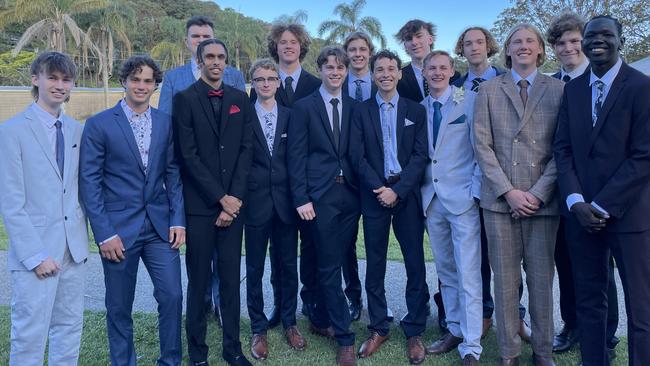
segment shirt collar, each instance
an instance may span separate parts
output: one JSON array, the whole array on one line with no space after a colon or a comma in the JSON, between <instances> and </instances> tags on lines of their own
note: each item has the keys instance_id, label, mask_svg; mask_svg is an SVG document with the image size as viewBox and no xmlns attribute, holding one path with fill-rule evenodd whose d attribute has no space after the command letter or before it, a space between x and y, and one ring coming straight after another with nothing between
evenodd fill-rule
<instances>
[{"instance_id":1,"label":"shirt collar","mask_svg":"<svg viewBox=\"0 0 650 366\"><path fill-rule=\"evenodd\" d=\"M488 67L483 73L483 74L478 76L474 74L471 70L469 71L468 72L467 80L471 82L474 79L478 77L478 78L482 78L484 80L489 80L495 77L496 75L496 70L493 66L488 66Z\"/></svg>"},{"instance_id":2,"label":"shirt collar","mask_svg":"<svg viewBox=\"0 0 650 366\"><path fill-rule=\"evenodd\" d=\"M293 80L293 81L297 81L299 78L302 71L302 67L299 65L293 73L289 74L285 73L284 71L280 69L279 72L280 77L282 80L283 81L285 80L287 76L291 76Z\"/></svg>"},{"instance_id":3,"label":"shirt collar","mask_svg":"<svg viewBox=\"0 0 650 366\"><path fill-rule=\"evenodd\" d=\"M538 71L536 68L532 73L525 78L528 82L530 87L531 86L532 86L537 75ZM514 69L511 69L511 71L515 84L518 85L519 81L523 79Z\"/></svg>"},{"instance_id":4,"label":"shirt collar","mask_svg":"<svg viewBox=\"0 0 650 366\"><path fill-rule=\"evenodd\" d=\"M59 120L63 124L62 112L60 111L58 116L56 117L51 114L45 110L39 105L35 101L32 105L32 110L38 119L48 128L53 128L56 121Z\"/></svg>"},{"instance_id":5,"label":"shirt collar","mask_svg":"<svg viewBox=\"0 0 650 366\"><path fill-rule=\"evenodd\" d=\"M561 80L566 75L567 75L572 79L576 78L583 74L588 66L589 66L589 60L585 57L582 63L576 67L573 71L569 72L565 71L564 67L561 68Z\"/></svg>"},{"instance_id":6,"label":"shirt collar","mask_svg":"<svg viewBox=\"0 0 650 366\"><path fill-rule=\"evenodd\" d=\"M342 101L341 96L341 90L339 90L339 94L337 95L333 95L328 92L322 84L319 88L319 91L323 99L326 103L329 103L331 99L336 98L341 102Z\"/></svg>"},{"instance_id":7,"label":"shirt collar","mask_svg":"<svg viewBox=\"0 0 650 366\"><path fill-rule=\"evenodd\" d=\"M134 117L144 115L147 119L151 120L151 108L149 105L147 109L144 113L139 113L139 114L133 111L130 106L129 107L124 98L120 101L120 105L124 112L128 120L131 121Z\"/></svg>"},{"instance_id":8,"label":"shirt collar","mask_svg":"<svg viewBox=\"0 0 650 366\"><path fill-rule=\"evenodd\" d=\"M396 108L397 106L398 101L399 97L399 93L397 91L394 96L391 98L390 102L393 106L393 108ZM385 102L384 101L381 96L379 92L377 92L375 98L376 96L376 101L377 103L380 107L381 109L381 104Z\"/></svg>"},{"instance_id":9,"label":"shirt collar","mask_svg":"<svg viewBox=\"0 0 650 366\"><path fill-rule=\"evenodd\" d=\"M255 105L256 113L260 116L265 116L266 114L271 113L276 117L278 116L278 110L277 103L275 103L273 109L270 111L266 110L259 102L259 98L257 101L256 99Z\"/></svg>"},{"instance_id":10,"label":"shirt collar","mask_svg":"<svg viewBox=\"0 0 650 366\"><path fill-rule=\"evenodd\" d=\"M620 57L619 58L615 65L608 70L600 79L593 72L593 70L590 71L590 80L589 85L592 86L595 81L599 80L603 82L607 86L611 86L619 71L622 65L622 61Z\"/></svg>"},{"instance_id":11,"label":"shirt collar","mask_svg":"<svg viewBox=\"0 0 650 366\"><path fill-rule=\"evenodd\" d=\"M443 105L447 103L452 95L452 89L451 84L439 98L435 98L429 94L431 105L436 101L440 102Z\"/></svg>"}]
</instances>

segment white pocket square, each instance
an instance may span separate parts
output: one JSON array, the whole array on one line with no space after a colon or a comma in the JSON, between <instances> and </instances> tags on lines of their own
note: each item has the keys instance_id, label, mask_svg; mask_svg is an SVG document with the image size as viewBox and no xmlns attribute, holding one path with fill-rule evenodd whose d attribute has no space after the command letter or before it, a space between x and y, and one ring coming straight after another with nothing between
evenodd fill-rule
<instances>
[{"instance_id":1,"label":"white pocket square","mask_svg":"<svg viewBox=\"0 0 650 366\"><path fill-rule=\"evenodd\" d=\"M283 135L282 133L280 137L283 138L287 137L287 133L283 133Z\"/></svg>"},{"instance_id":2,"label":"white pocket square","mask_svg":"<svg viewBox=\"0 0 650 366\"><path fill-rule=\"evenodd\" d=\"M409 119L405 119L405 127L407 127L415 124L413 123L415 122L410 121Z\"/></svg>"}]
</instances>

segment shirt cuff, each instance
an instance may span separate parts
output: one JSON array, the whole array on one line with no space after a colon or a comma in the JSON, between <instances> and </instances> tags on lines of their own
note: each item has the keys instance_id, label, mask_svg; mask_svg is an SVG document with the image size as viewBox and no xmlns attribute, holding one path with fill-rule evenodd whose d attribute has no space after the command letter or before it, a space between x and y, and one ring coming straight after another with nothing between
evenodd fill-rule
<instances>
[{"instance_id":1,"label":"shirt cuff","mask_svg":"<svg viewBox=\"0 0 650 366\"><path fill-rule=\"evenodd\" d=\"M116 234L106 239L105 240L98 243L98 246L100 246L109 241L119 236Z\"/></svg>"},{"instance_id":2,"label":"shirt cuff","mask_svg":"<svg viewBox=\"0 0 650 366\"><path fill-rule=\"evenodd\" d=\"M170 226L170 229L176 228L185 229L185 227L183 226Z\"/></svg>"},{"instance_id":3,"label":"shirt cuff","mask_svg":"<svg viewBox=\"0 0 650 366\"><path fill-rule=\"evenodd\" d=\"M609 216L610 216L608 212L596 203L597 202L592 201L591 204L592 206L600 211L605 215L605 217L609 218Z\"/></svg>"},{"instance_id":4,"label":"shirt cuff","mask_svg":"<svg viewBox=\"0 0 650 366\"><path fill-rule=\"evenodd\" d=\"M585 202L583 197L582 194L576 193L571 193L573 194L569 194L566 200L566 203L569 211L571 211L572 206L576 203Z\"/></svg>"},{"instance_id":5,"label":"shirt cuff","mask_svg":"<svg viewBox=\"0 0 650 366\"><path fill-rule=\"evenodd\" d=\"M22 263L28 270L32 270L42 263L48 256L46 252L42 251L22 261Z\"/></svg>"}]
</instances>

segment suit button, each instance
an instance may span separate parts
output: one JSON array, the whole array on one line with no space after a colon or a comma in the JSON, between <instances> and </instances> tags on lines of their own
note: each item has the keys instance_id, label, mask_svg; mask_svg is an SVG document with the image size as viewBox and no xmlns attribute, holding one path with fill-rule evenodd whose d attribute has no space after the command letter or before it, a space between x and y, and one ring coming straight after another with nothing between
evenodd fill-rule
<instances>
[{"instance_id":1,"label":"suit button","mask_svg":"<svg viewBox=\"0 0 650 366\"><path fill-rule=\"evenodd\" d=\"M224 148L223 144L222 146L221 144L220 149L223 150Z\"/></svg>"},{"instance_id":2,"label":"suit button","mask_svg":"<svg viewBox=\"0 0 650 366\"><path fill-rule=\"evenodd\" d=\"M435 181L437 184L438 180L439 179L434 179L434 183Z\"/></svg>"},{"instance_id":3,"label":"suit button","mask_svg":"<svg viewBox=\"0 0 650 366\"><path fill-rule=\"evenodd\" d=\"M63 193L66 194L66 189L64 189Z\"/></svg>"},{"instance_id":4,"label":"suit button","mask_svg":"<svg viewBox=\"0 0 650 366\"><path fill-rule=\"evenodd\" d=\"M515 138L514 141L515 143L519 142L519 139Z\"/></svg>"},{"instance_id":5,"label":"suit button","mask_svg":"<svg viewBox=\"0 0 650 366\"><path fill-rule=\"evenodd\" d=\"M64 216L64 220L67 220L69 218L66 216Z\"/></svg>"},{"instance_id":6,"label":"suit button","mask_svg":"<svg viewBox=\"0 0 650 366\"><path fill-rule=\"evenodd\" d=\"M437 164L437 160L433 160L432 162L433 164Z\"/></svg>"},{"instance_id":7,"label":"suit button","mask_svg":"<svg viewBox=\"0 0 650 366\"><path fill-rule=\"evenodd\" d=\"M533 142L531 143L536 144L536 141L534 140L531 141Z\"/></svg>"},{"instance_id":8,"label":"suit button","mask_svg":"<svg viewBox=\"0 0 650 366\"><path fill-rule=\"evenodd\" d=\"M531 163L531 167L535 167L537 165L535 163Z\"/></svg>"},{"instance_id":9,"label":"suit button","mask_svg":"<svg viewBox=\"0 0 650 366\"><path fill-rule=\"evenodd\" d=\"M516 166L518 163L517 162L513 162L513 166Z\"/></svg>"},{"instance_id":10,"label":"suit button","mask_svg":"<svg viewBox=\"0 0 650 366\"><path fill-rule=\"evenodd\" d=\"M224 173L226 173L226 169L222 169L222 173L226 174Z\"/></svg>"}]
</instances>

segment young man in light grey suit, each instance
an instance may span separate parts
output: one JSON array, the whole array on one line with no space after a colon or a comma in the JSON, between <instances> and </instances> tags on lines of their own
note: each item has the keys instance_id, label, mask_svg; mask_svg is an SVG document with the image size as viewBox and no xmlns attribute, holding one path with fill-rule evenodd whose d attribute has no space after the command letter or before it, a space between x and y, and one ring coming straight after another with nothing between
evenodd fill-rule
<instances>
[{"instance_id":1,"label":"young man in light grey suit","mask_svg":"<svg viewBox=\"0 0 650 366\"><path fill-rule=\"evenodd\" d=\"M474 116L475 149L482 176L480 205L484 210L485 227L488 239L489 259L494 272L497 336L502 365L518 365L521 350L520 325L518 310L519 287L521 282L521 263L523 259L529 293L529 308L531 317L533 365L552 365L553 317L552 283L554 272L554 249L559 217L556 183L556 167L551 150L564 83L536 70L545 60L545 44L542 36L534 26L521 23L512 29L505 42L505 62L510 71L481 84L475 103Z\"/></svg>"},{"instance_id":2,"label":"young man in light grey suit","mask_svg":"<svg viewBox=\"0 0 650 366\"><path fill-rule=\"evenodd\" d=\"M436 262L436 268L441 284L442 299L445 306L448 331L427 349L428 353L441 354L453 350L457 346L464 365L477 365L482 351L480 341L482 330L481 242L479 210L476 202L480 196L480 172L474 157L472 141L472 126L467 112L474 104L463 100L462 91L449 84L449 80L454 74L453 60L447 52L437 50L428 54L423 60L423 76L428 82L430 94L420 103L427 108L429 145L428 150L429 159L421 189L423 210L426 218L426 226Z\"/></svg>"},{"instance_id":3,"label":"young man in light grey suit","mask_svg":"<svg viewBox=\"0 0 650 366\"><path fill-rule=\"evenodd\" d=\"M69 56L56 52L47 52L38 56L31 65L32 91L35 101L25 110L0 125L0 201L1 211L9 238L8 269L11 274L12 293L10 365L42 365L46 344L49 338L48 365L77 365L83 321L85 270L88 251L88 236L85 216L78 201L78 177L79 145L83 127L78 122L63 113L61 105L69 99L76 75L76 68Z\"/></svg>"},{"instance_id":4,"label":"young man in light grey suit","mask_svg":"<svg viewBox=\"0 0 650 366\"><path fill-rule=\"evenodd\" d=\"M154 288L154 296L158 305L158 324L160 343L160 355L157 365L180 365L182 360L181 333L182 296L179 247L185 243L185 214L179 168L175 156L170 116L150 107L149 100L163 75L154 61L146 56L134 56L125 61L119 73L120 80L125 89L125 98L115 106L87 119L81 142L80 165L80 192L101 255L104 272L106 316L111 364L135 366L137 358L133 338L133 323L131 315L140 258L150 275Z\"/></svg>"}]
</instances>

